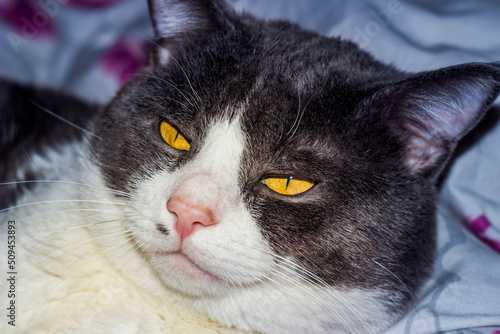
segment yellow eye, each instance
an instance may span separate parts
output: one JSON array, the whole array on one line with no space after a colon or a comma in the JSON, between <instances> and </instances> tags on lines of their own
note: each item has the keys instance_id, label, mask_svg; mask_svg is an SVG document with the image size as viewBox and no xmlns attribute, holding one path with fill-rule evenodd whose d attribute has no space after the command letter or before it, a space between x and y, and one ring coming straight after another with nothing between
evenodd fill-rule
<instances>
[{"instance_id":1,"label":"yellow eye","mask_svg":"<svg viewBox=\"0 0 500 334\"><path fill-rule=\"evenodd\" d=\"M163 120L160 125L160 131L163 138L167 144L179 150L183 150L188 151L190 150L190 144L178 130L173 126L169 123L167 121Z\"/></svg>"},{"instance_id":2,"label":"yellow eye","mask_svg":"<svg viewBox=\"0 0 500 334\"><path fill-rule=\"evenodd\" d=\"M280 194L287 195L295 195L303 193L307 191L313 187L315 183L310 181L299 179L295 179L291 177L267 177L263 180L265 185L269 187L272 190Z\"/></svg>"}]
</instances>

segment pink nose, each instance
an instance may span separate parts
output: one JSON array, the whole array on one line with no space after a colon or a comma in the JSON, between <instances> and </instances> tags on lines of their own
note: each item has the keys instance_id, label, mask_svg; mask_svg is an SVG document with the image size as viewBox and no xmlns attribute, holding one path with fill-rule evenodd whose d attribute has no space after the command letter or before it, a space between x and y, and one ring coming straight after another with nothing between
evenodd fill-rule
<instances>
[{"instance_id":1,"label":"pink nose","mask_svg":"<svg viewBox=\"0 0 500 334\"><path fill-rule=\"evenodd\" d=\"M211 210L202 206L195 205L191 205L178 197L175 197L168 200L167 205L167 210L171 213L175 214L177 218L176 229L182 241L183 240L200 228L210 226L216 224L213 214Z\"/></svg>"}]
</instances>

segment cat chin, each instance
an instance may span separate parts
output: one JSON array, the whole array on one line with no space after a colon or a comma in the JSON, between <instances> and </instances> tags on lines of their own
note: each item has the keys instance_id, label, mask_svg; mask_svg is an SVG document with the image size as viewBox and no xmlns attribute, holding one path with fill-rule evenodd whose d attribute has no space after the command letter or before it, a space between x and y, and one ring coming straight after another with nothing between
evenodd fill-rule
<instances>
[{"instance_id":1,"label":"cat chin","mask_svg":"<svg viewBox=\"0 0 500 334\"><path fill-rule=\"evenodd\" d=\"M216 295L227 289L230 285L219 277L213 274L200 266L187 256L181 252L156 252L150 256L150 262L153 267L160 278L168 287L185 294L198 297Z\"/></svg>"},{"instance_id":2,"label":"cat chin","mask_svg":"<svg viewBox=\"0 0 500 334\"><path fill-rule=\"evenodd\" d=\"M187 256L180 251L178 252L158 252L152 255L153 261L154 262L159 264L159 266L168 268L170 272L171 268L182 274L188 278L192 280L201 280L211 282L217 282L221 279L208 271L204 269Z\"/></svg>"}]
</instances>

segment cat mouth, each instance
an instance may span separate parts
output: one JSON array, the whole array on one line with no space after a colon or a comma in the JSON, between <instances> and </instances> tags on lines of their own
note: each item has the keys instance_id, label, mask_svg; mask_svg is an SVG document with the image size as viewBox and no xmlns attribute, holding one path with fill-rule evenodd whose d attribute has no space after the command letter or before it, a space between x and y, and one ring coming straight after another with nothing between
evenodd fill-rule
<instances>
[{"instance_id":1,"label":"cat mouth","mask_svg":"<svg viewBox=\"0 0 500 334\"><path fill-rule=\"evenodd\" d=\"M172 270L194 280L221 281L221 278L201 267L194 261L188 256L181 251L168 252L156 251L153 255L157 262L166 269L170 271Z\"/></svg>"}]
</instances>

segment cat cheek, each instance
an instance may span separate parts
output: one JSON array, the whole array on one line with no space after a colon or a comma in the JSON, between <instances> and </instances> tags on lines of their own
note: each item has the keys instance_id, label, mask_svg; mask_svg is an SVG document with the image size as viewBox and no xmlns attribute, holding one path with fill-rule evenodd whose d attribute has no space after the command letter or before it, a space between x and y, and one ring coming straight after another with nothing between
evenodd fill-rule
<instances>
[{"instance_id":1,"label":"cat cheek","mask_svg":"<svg viewBox=\"0 0 500 334\"><path fill-rule=\"evenodd\" d=\"M127 215L130 222L129 227L135 236L151 251L156 249L175 250L178 246L176 243L176 236L174 228L175 216L167 211L166 206L170 191L173 186L173 181L174 176L166 172L155 175L149 180L139 182L136 191L131 194L132 200L128 205Z\"/></svg>"}]
</instances>

